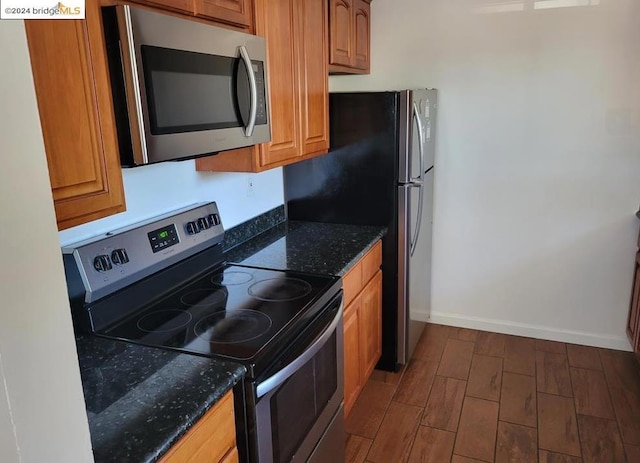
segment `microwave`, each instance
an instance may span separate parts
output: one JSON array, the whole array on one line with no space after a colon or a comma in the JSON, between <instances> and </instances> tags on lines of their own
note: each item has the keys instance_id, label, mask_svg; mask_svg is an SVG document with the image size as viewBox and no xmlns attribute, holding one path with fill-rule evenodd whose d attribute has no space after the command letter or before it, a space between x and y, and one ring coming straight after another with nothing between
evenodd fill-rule
<instances>
[{"instance_id":1,"label":"microwave","mask_svg":"<svg viewBox=\"0 0 640 463\"><path fill-rule=\"evenodd\" d=\"M119 147L123 166L134 166L172 160L182 160L270 141L269 105L266 66L266 47L264 38L130 6L116 6L102 8L103 21Z\"/></svg>"}]
</instances>

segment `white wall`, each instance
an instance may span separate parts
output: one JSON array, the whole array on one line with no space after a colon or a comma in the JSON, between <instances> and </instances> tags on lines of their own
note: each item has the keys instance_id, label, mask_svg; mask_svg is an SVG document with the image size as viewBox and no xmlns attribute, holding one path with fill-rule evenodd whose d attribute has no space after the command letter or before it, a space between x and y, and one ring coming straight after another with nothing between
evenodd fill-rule
<instances>
[{"instance_id":1,"label":"white wall","mask_svg":"<svg viewBox=\"0 0 640 463\"><path fill-rule=\"evenodd\" d=\"M124 181L127 211L122 213L63 231L59 233L60 243L64 245L90 237L192 204L203 201L217 201L224 227L227 229L284 203L284 198L281 167L258 174L195 172L195 160L163 163L122 170ZM250 181L253 186L249 188Z\"/></svg>"},{"instance_id":2,"label":"white wall","mask_svg":"<svg viewBox=\"0 0 640 463\"><path fill-rule=\"evenodd\" d=\"M640 3L636 0L397 0L372 1L372 67L370 77L331 77L331 90L410 88L424 86L438 87L440 105L436 163L432 321L625 349L629 347L624 335L639 222L633 215L640 202L640 53Z\"/></svg>"},{"instance_id":3,"label":"white wall","mask_svg":"<svg viewBox=\"0 0 640 463\"><path fill-rule=\"evenodd\" d=\"M0 261L0 294L2 298L0 314L0 380L0 459L3 463L88 462L93 460L63 270L43 142L41 135L23 21L0 21L0 54L2 61L0 68L0 152L3 158L0 173L0 228L2 232L2 257Z\"/></svg>"}]
</instances>

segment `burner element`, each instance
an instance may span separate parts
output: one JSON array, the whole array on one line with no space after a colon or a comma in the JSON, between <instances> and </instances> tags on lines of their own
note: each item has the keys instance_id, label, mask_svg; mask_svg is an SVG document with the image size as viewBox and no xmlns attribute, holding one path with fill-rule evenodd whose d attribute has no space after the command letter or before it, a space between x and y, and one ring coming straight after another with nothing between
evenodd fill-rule
<instances>
[{"instance_id":1,"label":"burner element","mask_svg":"<svg viewBox=\"0 0 640 463\"><path fill-rule=\"evenodd\" d=\"M191 321L192 317L190 313L177 309L175 310L161 310L149 313L140 318L137 323L137 327L144 332L168 332L177 330L185 326Z\"/></svg>"},{"instance_id":2,"label":"burner element","mask_svg":"<svg viewBox=\"0 0 640 463\"><path fill-rule=\"evenodd\" d=\"M227 301L228 293L224 288L218 288L213 290L204 289L191 291L183 295L180 299L182 303L188 306L207 306L221 304L223 304Z\"/></svg>"},{"instance_id":3,"label":"burner element","mask_svg":"<svg viewBox=\"0 0 640 463\"><path fill-rule=\"evenodd\" d=\"M295 278L274 278L260 281L249 287L248 292L251 296L259 300L270 302L291 301L304 297L312 291L311 285L305 281Z\"/></svg>"},{"instance_id":4,"label":"burner element","mask_svg":"<svg viewBox=\"0 0 640 463\"><path fill-rule=\"evenodd\" d=\"M196 335L201 338L212 343L238 343L248 341L256 338L268 331L271 326L272 322L271 318L263 313L252 310L243 309L228 312L226 311L220 312L201 319L196 325L194 329Z\"/></svg>"},{"instance_id":5,"label":"burner element","mask_svg":"<svg viewBox=\"0 0 640 463\"><path fill-rule=\"evenodd\" d=\"M249 282L253 279L253 275L249 273L245 272L237 271L228 271L221 275L217 275L212 278L212 283L219 285L221 284L227 286L237 285L241 285ZM222 275L222 281L219 280Z\"/></svg>"}]
</instances>

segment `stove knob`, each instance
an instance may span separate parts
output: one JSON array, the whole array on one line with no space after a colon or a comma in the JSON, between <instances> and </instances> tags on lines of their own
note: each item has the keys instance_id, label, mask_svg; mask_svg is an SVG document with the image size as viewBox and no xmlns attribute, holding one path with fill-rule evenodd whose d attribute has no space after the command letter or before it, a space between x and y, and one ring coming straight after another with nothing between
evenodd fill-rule
<instances>
[{"instance_id":1,"label":"stove knob","mask_svg":"<svg viewBox=\"0 0 640 463\"><path fill-rule=\"evenodd\" d=\"M188 234L191 235L196 234L200 232L200 230L197 223L195 221L191 221L186 224L186 229Z\"/></svg>"},{"instance_id":2,"label":"stove knob","mask_svg":"<svg viewBox=\"0 0 640 463\"><path fill-rule=\"evenodd\" d=\"M211 226L219 225L220 223L220 219L218 214L209 214L207 218L210 225Z\"/></svg>"},{"instance_id":3,"label":"stove knob","mask_svg":"<svg viewBox=\"0 0 640 463\"><path fill-rule=\"evenodd\" d=\"M205 230L209 228L210 226L207 218L199 218L197 221L198 226L200 230Z\"/></svg>"},{"instance_id":4,"label":"stove knob","mask_svg":"<svg viewBox=\"0 0 640 463\"><path fill-rule=\"evenodd\" d=\"M96 256L93 262L94 268L99 272L104 272L112 269L112 265L108 255L101 255L97 256Z\"/></svg>"},{"instance_id":5,"label":"stove knob","mask_svg":"<svg viewBox=\"0 0 640 463\"><path fill-rule=\"evenodd\" d=\"M121 265L129 262L129 259L126 251L123 247L122 249L118 249L114 250L111 254L111 260L114 264L119 265Z\"/></svg>"}]
</instances>

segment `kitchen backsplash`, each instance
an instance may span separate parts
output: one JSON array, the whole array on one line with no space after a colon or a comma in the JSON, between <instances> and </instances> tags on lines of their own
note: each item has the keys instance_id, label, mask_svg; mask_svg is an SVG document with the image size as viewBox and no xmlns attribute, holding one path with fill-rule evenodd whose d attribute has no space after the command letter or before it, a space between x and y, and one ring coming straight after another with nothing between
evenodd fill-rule
<instances>
[{"instance_id":1,"label":"kitchen backsplash","mask_svg":"<svg viewBox=\"0 0 640 463\"><path fill-rule=\"evenodd\" d=\"M222 218L224 227L228 229L283 204L282 168L277 168L258 174L196 172L193 160L178 162L169 162L129 169L123 169L123 174L127 211L122 213L59 232L60 245L66 245L88 238L192 204L205 201L216 201Z\"/></svg>"}]
</instances>

